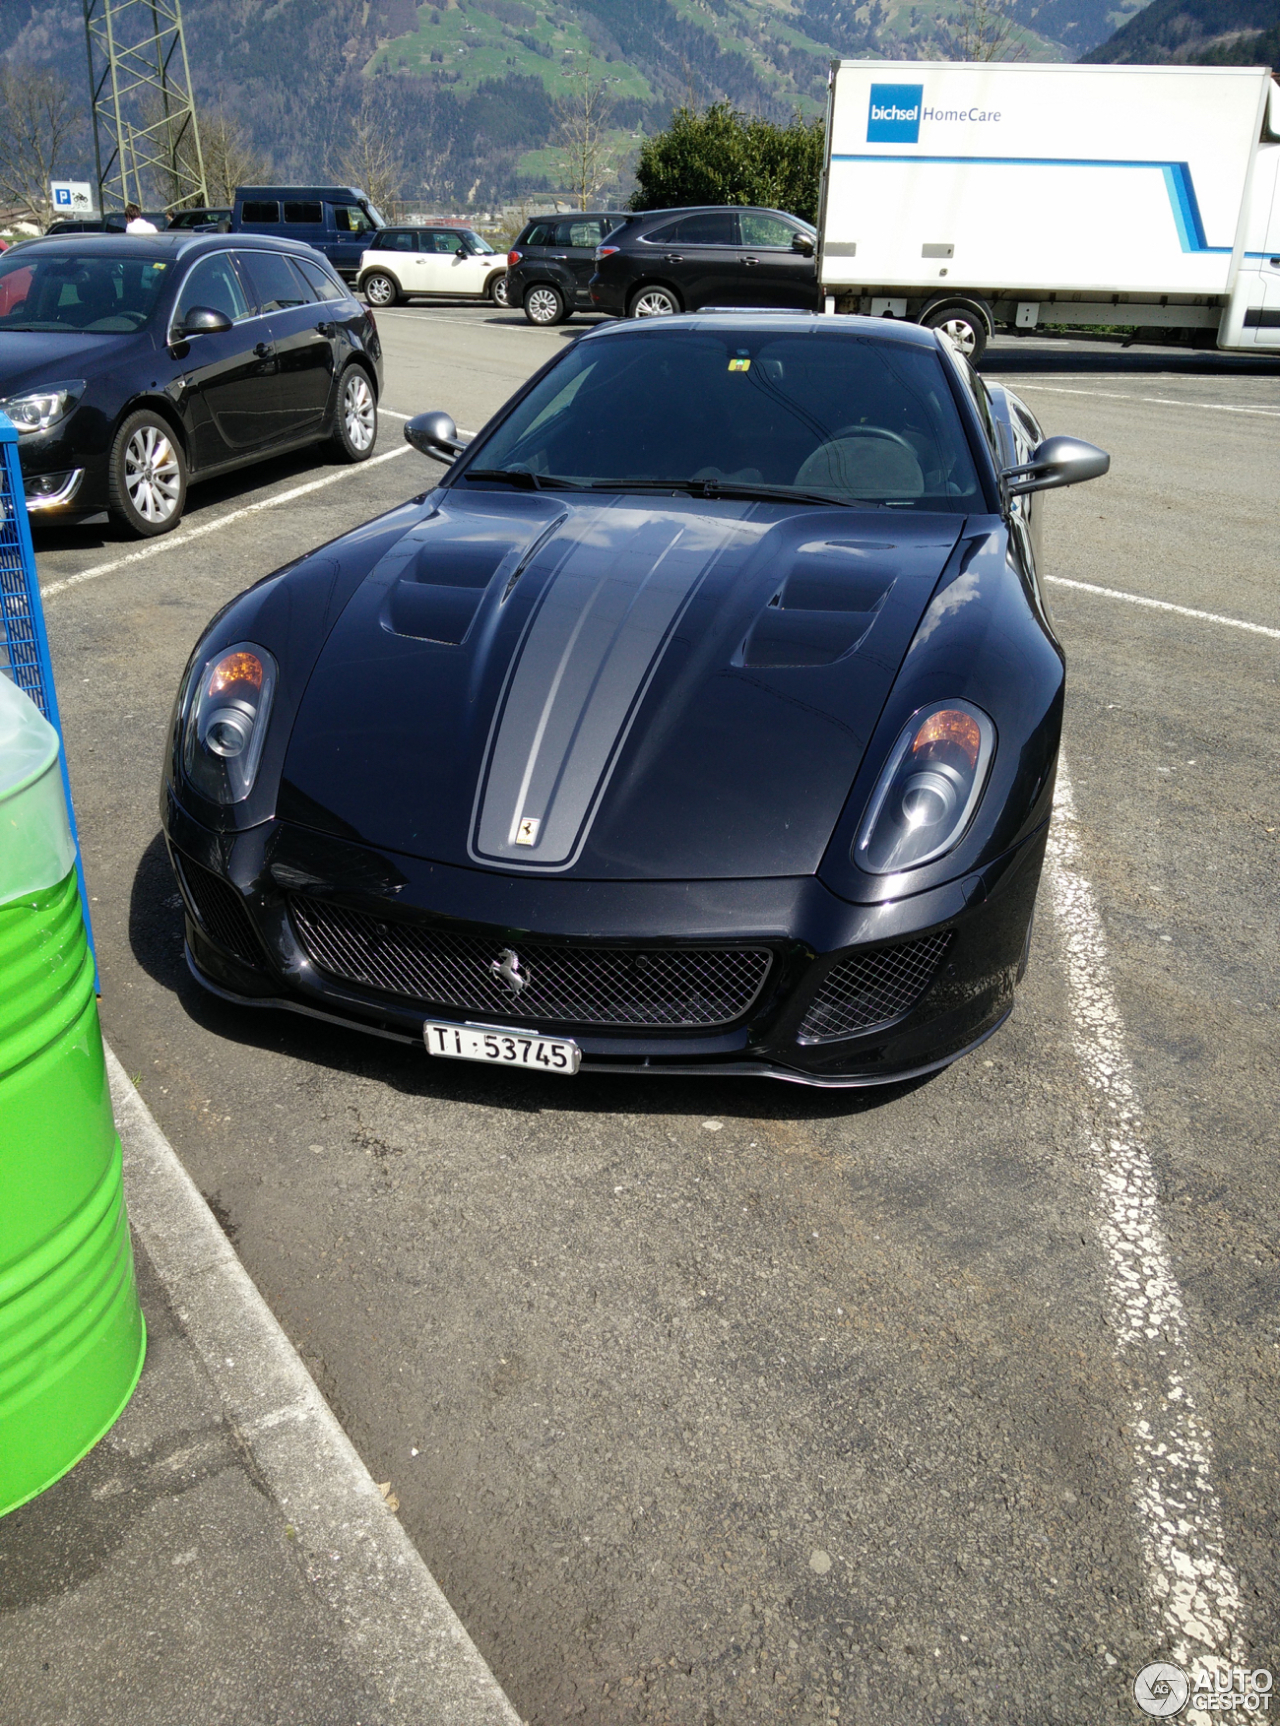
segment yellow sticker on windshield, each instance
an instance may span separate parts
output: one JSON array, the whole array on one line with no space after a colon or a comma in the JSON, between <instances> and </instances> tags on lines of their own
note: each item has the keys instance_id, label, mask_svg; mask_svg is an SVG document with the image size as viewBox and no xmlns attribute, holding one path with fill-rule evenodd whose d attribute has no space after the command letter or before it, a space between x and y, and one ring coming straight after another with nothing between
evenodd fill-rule
<instances>
[{"instance_id":1,"label":"yellow sticker on windshield","mask_svg":"<svg viewBox=\"0 0 1280 1726\"><path fill-rule=\"evenodd\" d=\"M727 369L731 372L748 372L751 366L751 362L750 358L734 358L729 360Z\"/></svg>"}]
</instances>

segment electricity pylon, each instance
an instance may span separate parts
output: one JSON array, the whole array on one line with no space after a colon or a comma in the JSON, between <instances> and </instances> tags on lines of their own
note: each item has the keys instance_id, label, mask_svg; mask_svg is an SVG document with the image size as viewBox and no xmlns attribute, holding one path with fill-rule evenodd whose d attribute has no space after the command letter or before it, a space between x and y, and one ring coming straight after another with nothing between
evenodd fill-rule
<instances>
[{"instance_id":1,"label":"electricity pylon","mask_svg":"<svg viewBox=\"0 0 1280 1726\"><path fill-rule=\"evenodd\" d=\"M154 189L170 207L193 199L209 203L183 31L180 0L83 0L94 130L95 163L100 207L105 213L108 203L150 205Z\"/></svg>"}]
</instances>

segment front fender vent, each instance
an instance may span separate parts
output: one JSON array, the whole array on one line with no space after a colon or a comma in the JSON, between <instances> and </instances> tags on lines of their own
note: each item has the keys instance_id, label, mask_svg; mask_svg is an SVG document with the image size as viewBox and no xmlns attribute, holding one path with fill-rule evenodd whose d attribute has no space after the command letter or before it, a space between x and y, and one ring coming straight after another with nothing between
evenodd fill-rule
<instances>
[{"instance_id":1,"label":"front fender vent","mask_svg":"<svg viewBox=\"0 0 1280 1726\"><path fill-rule=\"evenodd\" d=\"M800 1042L817 1043L833 1041L869 1030L900 1017L916 1005L931 983L953 936L949 930L893 947L851 954L831 967L806 1013L798 1034Z\"/></svg>"}]
</instances>

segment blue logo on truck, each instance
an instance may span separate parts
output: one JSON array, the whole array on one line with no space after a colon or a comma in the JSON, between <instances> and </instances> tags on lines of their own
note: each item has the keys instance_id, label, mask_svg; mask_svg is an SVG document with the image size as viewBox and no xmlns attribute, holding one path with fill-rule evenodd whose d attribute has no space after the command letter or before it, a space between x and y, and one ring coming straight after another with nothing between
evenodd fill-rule
<instances>
[{"instance_id":1,"label":"blue logo on truck","mask_svg":"<svg viewBox=\"0 0 1280 1726\"><path fill-rule=\"evenodd\" d=\"M923 91L923 85L871 84L867 141L918 143Z\"/></svg>"}]
</instances>

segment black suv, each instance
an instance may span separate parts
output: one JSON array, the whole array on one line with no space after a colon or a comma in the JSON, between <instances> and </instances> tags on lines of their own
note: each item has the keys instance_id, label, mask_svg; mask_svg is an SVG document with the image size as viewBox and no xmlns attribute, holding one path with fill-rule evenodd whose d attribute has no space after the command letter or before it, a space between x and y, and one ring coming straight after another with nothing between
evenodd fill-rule
<instances>
[{"instance_id":1,"label":"black suv","mask_svg":"<svg viewBox=\"0 0 1280 1726\"><path fill-rule=\"evenodd\" d=\"M595 273L589 282L592 308L619 316L640 317L670 315L711 305L820 309L815 260L816 231L796 217L772 209L720 206L643 212L627 217L597 249Z\"/></svg>"},{"instance_id":2,"label":"black suv","mask_svg":"<svg viewBox=\"0 0 1280 1726\"><path fill-rule=\"evenodd\" d=\"M508 256L507 291L509 305L522 306L529 321L540 326L558 325L578 310L592 310L590 285L598 248L627 216L619 212L576 212L571 215L543 215L530 220L518 235Z\"/></svg>"}]
</instances>

